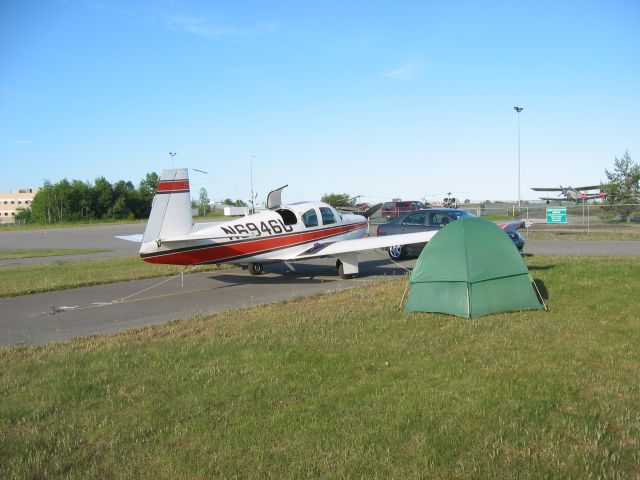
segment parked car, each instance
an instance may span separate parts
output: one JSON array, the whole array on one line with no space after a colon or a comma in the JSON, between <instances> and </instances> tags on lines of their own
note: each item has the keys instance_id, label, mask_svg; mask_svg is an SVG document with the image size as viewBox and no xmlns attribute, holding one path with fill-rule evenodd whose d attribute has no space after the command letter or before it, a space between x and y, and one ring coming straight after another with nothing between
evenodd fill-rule
<instances>
[{"instance_id":1,"label":"parked car","mask_svg":"<svg viewBox=\"0 0 640 480\"><path fill-rule=\"evenodd\" d=\"M463 217L475 217L472 213L463 210L448 208L430 208L405 213L385 224L380 224L377 229L377 235L388 235L437 230L449 223ZM419 255L426 244L422 243L403 246L399 245L393 246L388 249L389 256L394 260L400 260L408 256ZM519 220L511 223L497 223L511 239L518 250L522 252L524 245L524 239L516 230L525 224Z\"/></svg>"},{"instance_id":2,"label":"parked car","mask_svg":"<svg viewBox=\"0 0 640 480\"><path fill-rule=\"evenodd\" d=\"M381 216L387 219L389 219L397 217L403 213L414 211L425 208L425 206L422 202L418 201L393 201L389 202L385 202L382 207L381 212Z\"/></svg>"}]
</instances>

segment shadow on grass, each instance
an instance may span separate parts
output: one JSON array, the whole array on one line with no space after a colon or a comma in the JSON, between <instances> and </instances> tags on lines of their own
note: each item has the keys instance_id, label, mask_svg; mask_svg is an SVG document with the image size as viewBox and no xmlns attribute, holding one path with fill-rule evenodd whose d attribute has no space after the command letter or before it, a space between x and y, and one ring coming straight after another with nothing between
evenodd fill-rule
<instances>
[{"instance_id":1,"label":"shadow on grass","mask_svg":"<svg viewBox=\"0 0 640 480\"><path fill-rule=\"evenodd\" d=\"M528 267L529 271L545 271L553 269L557 265L551 264L549 265L529 266Z\"/></svg>"},{"instance_id":2,"label":"shadow on grass","mask_svg":"<svg viewBox=\"0 0 640 480\"><path fill-rule=\"evenodd\" d=\"M538 279L534 279L534 283L538 293L542 298L542 299L547 300L549 299L549 294L547 289L543 281Z\"/></svg>"}]
</instances>

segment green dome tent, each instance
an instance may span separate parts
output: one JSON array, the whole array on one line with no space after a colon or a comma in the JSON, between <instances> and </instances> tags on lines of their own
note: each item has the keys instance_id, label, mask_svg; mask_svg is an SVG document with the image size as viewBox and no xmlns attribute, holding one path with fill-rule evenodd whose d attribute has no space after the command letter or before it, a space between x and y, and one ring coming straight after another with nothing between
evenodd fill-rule
<instances>
[{"instance_id":1,"label":"green dome tent","mask_svg":"<svg viewBox=\"0 0 640 480\"><path fill-rule=\"evenodd\" d=\"M463 218L447 225L429 242L420 255L410 276L410 288L405 310L444 313L469 318L498 312L537 309L544 308L534 289L532 278L520 254L508 236L494 223L477 217Z\"/></svg>"}]
</instances>

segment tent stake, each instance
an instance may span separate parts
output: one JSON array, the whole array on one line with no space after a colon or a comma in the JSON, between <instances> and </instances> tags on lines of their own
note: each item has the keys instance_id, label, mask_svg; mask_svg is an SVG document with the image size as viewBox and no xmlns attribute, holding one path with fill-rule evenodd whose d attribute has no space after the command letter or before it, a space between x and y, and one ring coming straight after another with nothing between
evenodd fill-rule
<instances>
[{"instance_id":1,"label":"tent stake","mask_svg":"<svg viewBox=\"0 0 640 480\"><path fill-rule=\"evenodd\" d=\"M543 305L545 311L549 311L549 309L542 296L540 291L539 290L535 281L532 282L532 283L537 293L539 298Z\"/></svg>"},{"instance_id":2,"label":"tent stake","mask_svg":"<svg viewBox=\"0 0 640 480\"><path fill-rule=\"evenodd\" d=\"M410 276L407 276L407 283L404 290L399 307L401 309L404 302L404 300L408 290L410 282Z\"/></svg>"}]
</instances>

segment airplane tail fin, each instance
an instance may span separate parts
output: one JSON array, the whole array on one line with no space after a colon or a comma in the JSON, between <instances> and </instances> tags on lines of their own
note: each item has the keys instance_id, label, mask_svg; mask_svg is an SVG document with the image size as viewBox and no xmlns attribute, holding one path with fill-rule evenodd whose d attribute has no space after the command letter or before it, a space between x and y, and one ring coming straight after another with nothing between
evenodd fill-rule
<instances>
[{"instance_id":1,"label":"airplane tail fin","mask_svg":"<svg viewBox=\"0 0 640 480\"><path fill-rule=\"evenodd\" d=\"M163 171L153 201L150 216L142 239L143 245L148 242L157 242L164 239L186 235L191 231L193 224L188 173L188 169L169 169Z\"/></svg>"}]
</instances>

